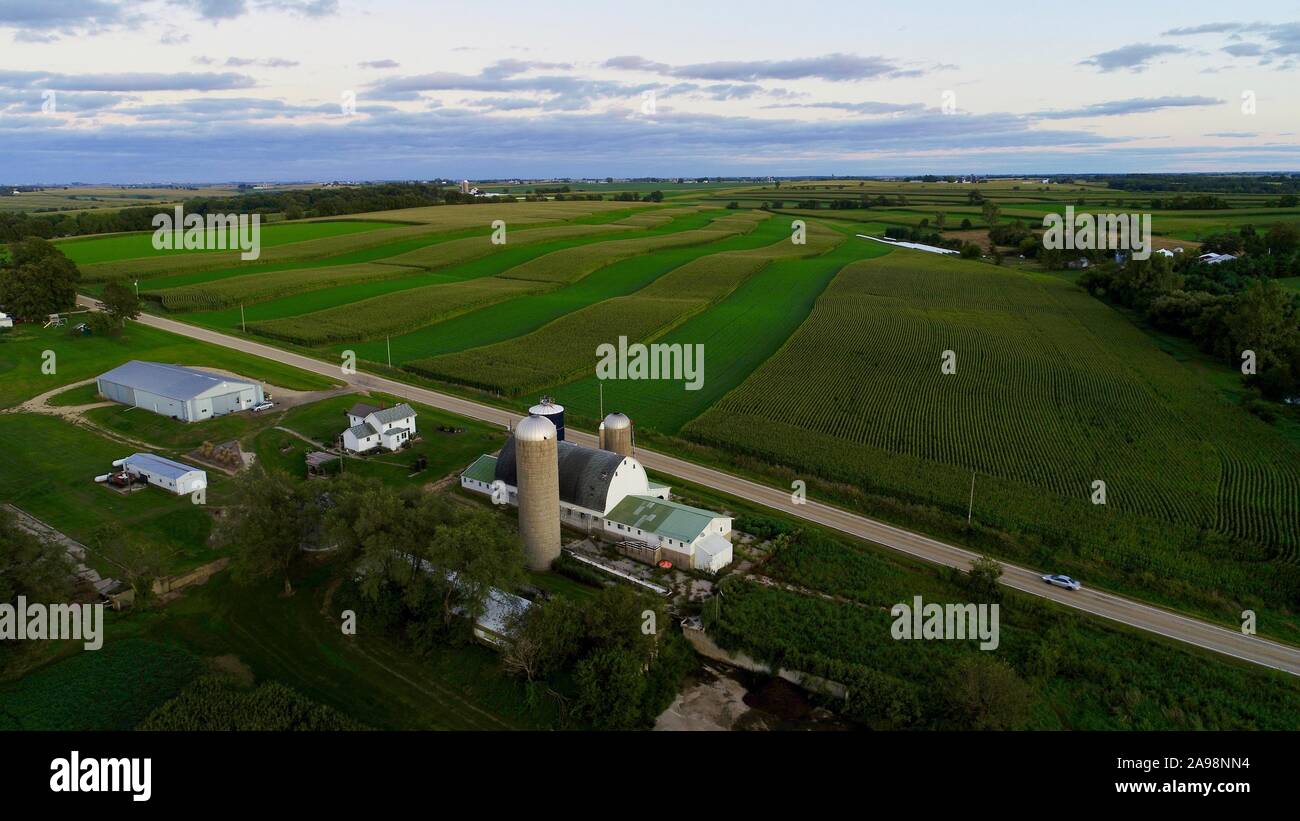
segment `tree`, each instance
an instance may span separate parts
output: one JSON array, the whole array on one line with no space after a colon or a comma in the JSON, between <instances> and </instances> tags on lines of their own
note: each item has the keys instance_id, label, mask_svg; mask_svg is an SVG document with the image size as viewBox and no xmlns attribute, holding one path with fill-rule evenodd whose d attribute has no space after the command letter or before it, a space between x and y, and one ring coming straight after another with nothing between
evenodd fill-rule
<instances>
[{"instance_id":1,"label":"tree","mask_svg":"<svg viewBox=\"0 0 1300 821\"><path fill-rule=\"evenodd\" d=\"M997 223L1000 210L996 203L988 200L984 200L982 206L982 215L985 223L988 228L993 228Z\"/></svg>"},{"instance_id":2,"label":"tree","mask_svg":"<svg viewBox=\"0 0 1300 821\"><path fill-rule=\"evenodd\" d=\"M1273 254L1285 256L1294 253L1300 245L1300 229L1295 224L1285 223L1277 223L1270 227L1265 237L1268 249Z\"/></svg>"},{"instance_id":3,"label":"tree","mask_svg":"<svg viewBox=\"0 0 1300 821\"><path fill-rule=\"evenodd\" d=\"M285 595L293 595L289 571L302 546L318 532L321 515L320 507L310 486L298 486L284 473L277 471L265 472L249 471L236 479L232 502L227 508L214 533L214 542L232 552L232 576L238 583L247 584L278 575L282 577Z\"/></svg>"},{"instance_id":4,"label":"tree","mask_svg":"<svg viewBox=\"0 0 1300 821\"><path fill-rule=\"evenodd\" d=\"M134 605L140 606L147 602L151 594L154 580L161 575L163 563L160 555L156 549L135 538L128 537L123 528L115 522L105 522L92 533L88 546L97 554L109 560L125 578L134 595Z\"/></svg>"},{"instance_id":5,"label":"tree","mask_svg":"<svg viewBox=\"0 0 1300 821\"><path fill-rule=\"evenodd\" d=\"M80 274L76 265L51 243L35 236L9 244L8 259L0 259L0 302L9 314L24 319L32 320L45 318L49 314L66 310L74 306Z\"/></svg>"},{"instance_id":6,"label":"tree","mask_svg":"<svg viewBox=\"0 0 1300 821\"><path fill-rule=\"evenodd\" d=\"M63 546L30 533L18 526L16 518L6 509L0 506L0 602L14 603L20 595L31 601L50 603L70 601L74 592L73 565ZM40 644L36 642L0 639L0 673L8 672L20 654Z\"/></svg>"},{"instance_id":7,"label":"tree","mask_svg":"<svg viewBox=\"0 0 1300 821\"><path fill-rule=\"evenodd\" d=\"M982 602L997 602L1001 600L1002 594L999 580L1003 573L1003 567L991 557L983 556L972 561L967 580L968 590Z\"/></svg>"},{"instance_id":8,"label":"tree","mask_svg":"<svg viewBox=\"0 0 1300 821\"><path fill-rule=\"evenodd\" d=\"M956 729L981 730L1008 730L1020 728L1028 718L1032 694L1028 686L1011 667L982 652L965 656L949 669L946 683L942 690L951 726Z\"/></svg>"},{"instance_id":9,"label":"tree","mask_svg":"<svg viewBox=\"0 0 1300 821\"><path fill-rule=\"evenodd\" d=\"M508 643L502 653L502 664L509 673L523 676L529 683L544 678L564 668L580 651L582 636L582 610L568 599L560 597L511 615L508 621Z\"/></svg>"},{"instance_id":10,"label":"tree","mask_svg":"<svg viewBox=\"0 0 1300 821\"><path fill-rule=\"evenodd\" d=\"M501 527L493 514L482 511L476 511L459 521L436 528L430 542L427 559L435 567L454 576L454 582L445 585L442 603L444 624L449 624L454 616L459 615L473 621L483 614L491 588L512 589L522 583L525 558L518 538Z\"/></svg>"},{"instance_id":11,"label":"tree","mask_svg":"<svg viewBox=\"0 0 1300 821\"><path fill-rule=\"evenodd\" d=\"M121 328L127 319L136 319L140 312L140 301L133 288L115 280L109 282L104 289L100 300L103 305L103 309L110 319L114 327Z\"/></svg>"},{"instance_id":12,"label":"tree","mask_svg":"<svg viewBox=\"0 0 1300 821\"><path fill-rule=\"evenodd\" d=\"M634 729L640 726L642 718L641 705L647 685L640 659L630 650L618 647L609 647L597 651L577 664L574 677L577 693L574 708L575 714L599 729Z\"/></svg>"}]
</instances>

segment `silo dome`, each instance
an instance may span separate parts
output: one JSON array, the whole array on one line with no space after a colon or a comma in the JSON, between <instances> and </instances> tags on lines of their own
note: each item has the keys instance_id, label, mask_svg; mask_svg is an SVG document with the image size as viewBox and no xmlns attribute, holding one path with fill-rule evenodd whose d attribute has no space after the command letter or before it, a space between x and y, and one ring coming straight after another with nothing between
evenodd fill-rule
<instances>
[{"instance_id":1,"label":"silo dome","mask_svg":"<svg viewBox=\"0 0 1300 821\"><path fill-rule=\"evenodd\" d=\"M602 424L605 429L614 430L626 429L631 427L631 419L626 415L619 412L612 412L606 416Z\"/></svg>"},{"instance_id":2,"label":"silo dome","mask_svg":"<svg viewBox=\"0 0 1300 821\"><path fill-rule=\"evenodd\" d=\"M599 448L617 453L625 457L630 457L633 453L633 434L632 423L629 417L623 413L613 412L606 416L598 428Z\"/></svg>"},{"instance_id":3,"label":"silo dome","mask_svg":"<svg viewBox=\"0 0 1300 821\"><path fill-rule=\"evenodd\" d=\"M565 441L565 410L563 406L558 404L549 396L542 396L540 402L529 409L531 415L543 417L552 422L556 430L556 441Z\"/></svg>"},{"instance_id":4,"label":"silo dome","mask_svg":"<svg viewBox=\"0 0 1300 821\"><path fill-rule=\"evenodd\" d=\"M519 422L514 431L515 439L523 441L542 441L556 439L556 429L554 424L544 416L530 415Z\"/></svg>"}]
</instances>

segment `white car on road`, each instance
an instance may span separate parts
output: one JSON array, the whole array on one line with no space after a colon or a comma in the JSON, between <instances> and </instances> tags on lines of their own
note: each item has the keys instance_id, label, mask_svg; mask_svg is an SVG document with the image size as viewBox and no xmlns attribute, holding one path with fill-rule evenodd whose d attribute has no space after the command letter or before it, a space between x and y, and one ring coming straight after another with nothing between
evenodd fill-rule
<instances>
[{"instance_id":1,"label":"white car on road","mask_svg":"<svg viewBox=\"0 0 1300 821\"><path fill-rule=\"evenodd\" d=\"M265 401L257 404L252 407L252 411L259 412L270 409L275 406L273 402Z\"/></svg>"},{"instance_id":2,"label":"white car on road","mask_svg":"<svg viewBox=\"0 0 1300 821\"><path fill-rule=\"evenodd\" d=\"M1042 579L1049 584L1074 591L1080 590L1082 586L1079 581L1062 574L1051 574L1042 576Z\"/></svg>"}]
</instances>

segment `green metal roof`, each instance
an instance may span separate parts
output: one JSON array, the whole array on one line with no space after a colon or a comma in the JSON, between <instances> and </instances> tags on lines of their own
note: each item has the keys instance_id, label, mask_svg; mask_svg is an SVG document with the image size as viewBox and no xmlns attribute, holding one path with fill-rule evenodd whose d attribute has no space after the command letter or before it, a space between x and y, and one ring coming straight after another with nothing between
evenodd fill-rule
<instances>
[{"instance_id":1,"label":"green metal roof","mask_svg":"<svg viewBox=\"0 0 1300 821\"><path fill-rule=\"evenodd\" d=\"M495 479L496 456L488 454L483 454L463 472L461 476L491 485Z\"/></svg>"},{"instance_id":2,"label":"green metal roof","mask_svg":"<svg viewBox=\"0 0 1300 821\"><path fill-rule=\"evenodd\" d=\"M607 515L606 519L663 537L675 539L684 542L691 542L705 530L711 521L720 514L678 503L647 496L627 496Z\"/></svg>"}]
</instances>

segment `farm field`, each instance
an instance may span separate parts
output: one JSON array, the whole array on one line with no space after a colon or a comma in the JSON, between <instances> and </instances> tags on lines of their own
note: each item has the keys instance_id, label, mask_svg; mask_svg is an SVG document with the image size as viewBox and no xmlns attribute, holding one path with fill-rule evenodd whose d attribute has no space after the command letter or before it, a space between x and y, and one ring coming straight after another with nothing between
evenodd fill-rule
<instances>
[{"instance_id":1,"label":"farm field","mask_svg":"<svg viewBox=\"0 0 1300 821\"><path fill-rule=\"evenodd\" d=\"M759 247L773 243L789 234L789 224L774 216L761 222L751 232L702 245L660 251L652 255L637 256L602 267L577 282L560 289L507 301L391 338L392 361L396 364L486 345L529 333L571 312L595 303L637 291L671 271L705 255ZM389 352L383 342L363 343L352 346L361 359L384 363Z\"/></svg>"},{"instance_id":2,"label":"farm field","mask_svg":"<svg viewBox=\"0 0 1300 821\"><path fill-rule=\"evenodd\" d=\"M158 250L153 247L153 232L142 232L112 235L104 237L74 238L57 243L60 250L70 259L80 265L84 265L162 255L208 253L200 250ZM399 223L355 220L307 223L303 222L264 224L260 226L260 242L264 248L316 239L340 236L383 228L398 227ZM227 248L238 248L238 233L233 232L206 231L204 243L209 247L215 247L224 242Z\"/></svg>"},{"instance_id":3,"label":"farm field","mask_svg":"<svg viewBox=\"0 0 1300 821\"><path fill-rule=\"evenodd\" d=\"M604 410L623 409L633 416L638 427L672 435L723 397L780 348L807 317L818 297L843 268L854 261L878 257L893 252L888 246L850 238L827 253L817 257L774 261L741 285L726 298L655 340L667 344L703 344L705 348L705 379L699 391L684 391L681 382L648 380L604 381ZM546 391L562 398L570 417L594 428L600 419L601 383L593 374L567 384L548 387Z\"/></svg>"},{"instance_id":4,"label":"farm field","mask_svg":"<svg viewBox=\"0 0 1300 821\"><path fill-rule=\"evenodd\" d=\"M788 344L718 404L682 429L687 439L801 470L877 494L964 514L975 472L974 518L1005 531L1025 533L1051 550L1023 557L1118 586L1138 577L1155 593L1229 610L1215 598L1222 592L1241 602L1265 602L1290 623L1300 530L1300 453L1276 431L1245 413L1155 347L1149 338L1106 306L1055 277L1001 271L981 264L898 251L844 269ZM945 349L957 353L957 373L942 375L939 358ZM1105 505L1090 503L1092 482L1106 482Z\"/></svg>"},{"instance_id":5,"label":"farm field","mask_svg":"<svg viewBox=\"0 0 1300 821\"><path fill-rule=\"evenodd\" d=\"M356 302L336 303L334 307L309 313L298 311L287 317L257 321L249 327L256 334L304 345L318 345L344 341L372 339L388 334L408 331L450 316L525 293L542 292L579 279L604 264L661 249L698 245L747 231L754 221L722 227L692 228L688 218L661 228L649 229L637 238L574 240L562 240L554 251L545 244L534 247L510 247L468 265L431 274L437 278L432 282Z\"/></svg>"},{"instance_id":6,"label":"farm field","mask_svg":"<svg viewBox=\"0 0 1300 821\"><path fill-rule=\"evenodd\" d=\"M809 227L807 245L793 245L788 238L762 248L703 256L675 269L636 293L584 307L530 334L479 349L408 363L407 368L424 375L515 396L571 377L594 366L596 349L603 343L616 343L621 335L632 342L649 340L722 298L773 261L784 258L817 257L845 241L842 235L814 223Z\"/></svg>"}]
</instances>

